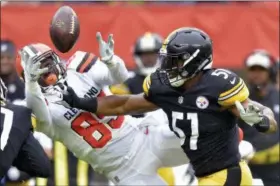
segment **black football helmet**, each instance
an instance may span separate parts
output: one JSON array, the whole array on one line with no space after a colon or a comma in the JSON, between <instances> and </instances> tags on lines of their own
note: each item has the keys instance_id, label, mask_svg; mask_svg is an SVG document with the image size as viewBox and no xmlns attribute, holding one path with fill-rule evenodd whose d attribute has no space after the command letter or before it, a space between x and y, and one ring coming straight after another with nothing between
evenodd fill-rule
<instances>
[{"instance_id":1,"label":"black football helmet","mask_svg":"<svg viewBox=\"0 0 280 186\"><path fill-rule=\"evenodd\" d=\"M6 101L7 89L4 83L0 77L0 101Z\"/></svg>"},{"instance_id":2,"label":"black football helmet","mask_svg":"<svg viewBox=\"0 0 280 186\"><path fill-rule=\"evenodd\" d=\"M171 33L165 40L160 50L159 57L161 66L159 70L161 80L166 83L174 87L178 87L182 85L186 81L192 78L201 71L207 68L212 68L212 41L210 37L203 31L196 28L185 27L176 30Z\"/></svg>"},{"instance_id":3,"label":"black football helmet","mask_svg":"<svg viewBox=\"0 0 280 186\"><path fill-rule=\"evenodd\" d=\"M163 42L162 37L155 33L153 33L148 32L138 38L134 46L133 51L133 55L137 68L139 74L146 76L153 72L157 69L159 65L158 54Z\"/></svg>"}]
</instances>

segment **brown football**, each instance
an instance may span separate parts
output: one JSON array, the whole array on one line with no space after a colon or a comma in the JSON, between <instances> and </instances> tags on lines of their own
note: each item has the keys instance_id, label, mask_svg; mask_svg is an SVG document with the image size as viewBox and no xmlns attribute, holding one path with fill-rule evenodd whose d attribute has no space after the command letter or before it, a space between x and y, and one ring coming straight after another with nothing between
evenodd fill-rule
<instances>
[{"instance_id":1,"label":"brown football","mask_svg":"<svg viewBox=\"0 0 280 186\"><path fill-rule=\"evenodd\" d=\"M52 41L55 46L60 52L65 53L69 51L74 45L79 37L80 31L80 26L78 18L76 14L72 8L68 6L61 6L56 12L52 19L49 32L50 32L50 36Z\"/></svg>"}]
</instances>

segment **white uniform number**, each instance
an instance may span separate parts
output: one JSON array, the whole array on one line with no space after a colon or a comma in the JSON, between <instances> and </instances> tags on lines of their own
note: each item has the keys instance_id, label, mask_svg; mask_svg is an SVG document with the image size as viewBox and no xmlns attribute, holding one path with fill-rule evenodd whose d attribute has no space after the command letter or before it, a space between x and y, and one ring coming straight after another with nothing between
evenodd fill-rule
<instances>
[{"instance_id":1,"label":"white uniform number","mask_svg":"<svg viewBox=\"0 0 280 186\"><path fill-rule=\"evenodd\" d=\"M5 147L7 144L7 143L12 126L13 120L13 115L14 115L13 111L9 110L10 109L4 108L2 106L1 111L1 119L3 116L3 127L1 135L1 139L0 146L1 150L3 151Z\"/></svg>"},{"instance_id":2,"label":"white uniform number","mask_svg":"<svg viewBox=\"0 0 280 186\"><path fill-rule=\"evenodd\" d=\"M225 69L217 69L211 73L211 75L216 76L223 76L224 79L228 79L229 75L230 73L231 75L231 72Z\"/></svg>"},{"instance_id":3,"label":"white uniform number","mask_svg":"<svg viewBox=\"0 0 280 186\"><path fill-rule=\"evenodd\" d=\"M187 120L190 120L191 124L191 130L190 145L190 149L193 150L197 150L197 143L199 135L199 130L198 126L199 122L198 121L198 117L197 113L187 113ZM184 113L178 112L172 112L172 127L174 131L178 134L181 140L181 144L182 146L185 142L185 137L186 137L184 133L181 129L176 126L177 120L183 120L184 116Z\"/></svg>"}]
</instances>

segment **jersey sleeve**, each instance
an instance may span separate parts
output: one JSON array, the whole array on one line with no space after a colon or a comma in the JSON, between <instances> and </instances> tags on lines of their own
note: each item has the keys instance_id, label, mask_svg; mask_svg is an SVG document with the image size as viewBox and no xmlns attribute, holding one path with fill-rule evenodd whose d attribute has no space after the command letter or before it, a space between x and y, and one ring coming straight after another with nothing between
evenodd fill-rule
<instances>
[{"instance_id":1,"label":"jersey sleeve","mask_svg":"<svg viewBox=\"0 0 280 186\"><path fill-rule=\"evenodd\" d=\"M67 69L75 70L77 72L81 73L85 73L96 83L102 86L106 86L110 85L123 83L128 77L128 72L122 59L115 55L113 56L112 63L108 64L108 65L100 61L98 57L91 53L79 51L78 51L68 60L67 65Z\"/></svg>"},{"instance_id":2,"label":"jersey sleeve","mask_svg":"<svg viewBox=\"0 0 280 186\"><path fill-rule=\"evenodd\" d=\"M249 97L249 91L245 83L242 78L239 77L239 76L232 72L231 71L228 75L228 77L223 79L224 80L222 84L221 82L221 90L219 91L218 102L221 106L227 107L231 106L235 104L235 101L243 102L244 101Z\"/></svg>"},{"instance_id":3,"label":"jersey sleeve","mask_svg":"<svg viewBox=\"0 0 280 186\"><path fill-rule=\"evenodd\" d=\"M34 115L32 120L33 120L34 125L36 120L36 128L39 131L47 132L49 136L50 135L53 136L55 131L54 130L54 126L52 122L52 116L51 116L49 108L43 95L41 91L41 89L37 82L25 82L26 84L26 99L27 107L31 109ZM36 115L36 119L35 118Z\"/></svg>"},{"instance_id":4,"label":"jersey sleeve","mask_svg":"<svg viewBox=\"0 0 280 186\"><path fill-rule=\"evenodd\" d=\"M67 69L70 69L80 73L85 73L89 71L94 65L98 60L98 57L91 53L86 52L78 51L72 56L71 56L67 62Z\"/></svg>"},{"instance_id":5,"label":"jersey sleeve","mask_svg":"<svg viewBox=\"0 0 280 186\"><path fill-rule=\"evenodd\" d=\"M167 85L162 83L158 76L158 72L154 72L145 78L143 84L144 98L148 101L156 105L161 108L165 108L169 106L168 99L168 98L171 94L170 93L170 87Z\"/></svg>"}]
</instances>

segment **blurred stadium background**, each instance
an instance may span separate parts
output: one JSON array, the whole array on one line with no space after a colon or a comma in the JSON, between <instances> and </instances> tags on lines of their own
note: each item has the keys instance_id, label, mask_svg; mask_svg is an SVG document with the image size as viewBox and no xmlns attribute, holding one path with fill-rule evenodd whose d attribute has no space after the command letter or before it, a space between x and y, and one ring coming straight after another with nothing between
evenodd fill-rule
<instances>
[{"instance_id":1,"label":"blurred stadium background","mask_svg":"<svg viewBox=\"0 0 280 186\"><path fill-rule=\"evenodd\" d=\"M103 2L94 1L90 2L65 2L67 1L53 2L33 1L31 2L22 0L17 2L7 1L1 1L1 62L5 51L2 46L3 42L7 40L12 41L17 49L27 44L38 42L44 43L54 48L49 36L49 27L50 21L56 10L61 6L66 4L71 6L76 12L79 18L81 27L80 37L74 48L69 52L65 54L57 53L67 60L76 50L89 51L94 53L98 53L97 43L95 39L95 35L98 30L102 33L104 38L110 33L114 33L115 47L115 52L125 60L128 69L132 70L136 67L132 53L132 48L138 37L146 32L154 32L159 34L163 37L175 29L181 27L197 27L205 31L212 37L214 45L214 67L228 68L235 71L244 72L244 60L249 53L256 49L265 49L276 58L279 58L279 2L234 2L227 0L220 2L214 1L210 2L192 1L173 2L155 1L151 2L141 1L129 1L117 2L113 1ZM25 185L31 184L31 182L20 182L26 180L29 176L20 176L14 172L10 172L10 185L16 185L20 184ZM107 183L106 179L96 175L95 173L88 173L91 174L89 184L100 185ZM42 144L46 146L46 149L50 149L51 159L55 156L52 150L53 146L50 142L46 142L43 137ZM56 174L58 175L57 179L64 179L62 174L66 171L61 166ZM44 185L44 182L37 182L37 185ZM78 176L74 172L73 177Z\"/></svg>"}]
</instances>

